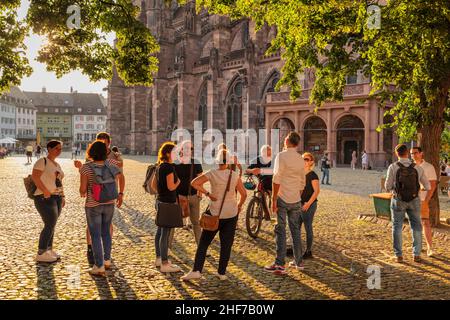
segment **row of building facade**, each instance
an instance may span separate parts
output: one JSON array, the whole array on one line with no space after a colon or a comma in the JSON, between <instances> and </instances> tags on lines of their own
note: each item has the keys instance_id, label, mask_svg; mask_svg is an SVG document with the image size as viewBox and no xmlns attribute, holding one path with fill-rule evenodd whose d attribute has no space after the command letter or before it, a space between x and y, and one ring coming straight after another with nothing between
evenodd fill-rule
<instances>
[{"instance_id":1,"label":"row of building facade","mask_svg":"<svg viewBox=\"0 0 450 320\"><path fill-rule=\"evenodd\" d=\"M93 140L99 131L104 131L106 127L106 119L105 100L101 95L90 93L79 93L71 89L71 93L61 93L47 92L44 86L41 92L22 91L14 85L9 92L0 95L0 139L11 138L17 140L15 146L19 147L39 143L43 146L52 139L58 139L63 141L65 150L75 146L85 150L88 143Z\"/></svg>"},{"instance_id":2,"label":"row of building facade","mask_svg":"<svg viewBox=\"0 0 450 320\"><path fill-rule=\"evenodd\" d=\"M284 62L278 52L269 56L265 53L276 33L276 27L266 25L256 32L255 22L244 19L232 21L228 18L203 11L197 14L195 10L195 1L188 1L182 7L175 2L168 7L163 0L138 0L134 3L141 7L140 19L151 31L160 44L159 67L152 87L126 86L115 72L108 86L107 121L107 130L111 132L115 143L133 153L156 154L159 146L169 138L174 129L181 128L193 131L195 121L201 121L203 129L218 129L223 132L229 129L280 129L280 140L291 130L299 131L302 137L301 151L310 151L320 158L325 152L330 155L334 165L349 165L353 150L360 156L364 150L369 154L371 167L382 167L392 161L393 151L397 138L391 130L376 131L378 126L391 120L383 116L385 110L379 107L376 100L369 99L370 81L360 72L347 78L343 102L327 103L316 112L309 102L310 89L314 81L314 71L308 70L300 79L303 89L301 97L294 102L290 101L288 91L275 92L275 86L280 78Z\"/></svg>"}]
</instances>

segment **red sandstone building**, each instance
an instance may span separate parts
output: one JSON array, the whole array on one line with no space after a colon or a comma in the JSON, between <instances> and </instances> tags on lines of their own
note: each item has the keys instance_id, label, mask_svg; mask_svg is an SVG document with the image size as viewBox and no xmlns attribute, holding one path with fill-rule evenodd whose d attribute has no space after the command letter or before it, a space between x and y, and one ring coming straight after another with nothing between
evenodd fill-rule
<instances>
[{"instance_id":1,"label":"red sandstone building","mask_svg":"<svg viewBox=\"0 0 450 320\"><path fill-rule=\"evenodd\" d=\"M265 26L256 33L254 23L247 20L231 21L226 17L211 15L204 11L196 15L194 0L180 7L175 4L169 8L165 7L162 0L135 1L141 8L140 20L147 25L160 44L159 69L152 87L126 87L116 74L108 85L107 128L113 134L114 144L132 153L155 154L162 143L168 140L172 131L177 128L192 130L194 121L202 121L204 130L211 128L222 130L231 129L279 128L282 136L290 130L296 130L302 134L302 150L314 152L318 157L328 150L334 165L345 165L350 163L352 151L356 149L359 157L364 149L369 154L372 167L383 167L387 161L391 161L394 138L391 130L375 131L379 124L383 122L383 113L374 100L359 101L367 97L370 90L369 81L360 74L348 78L343 102L325 104L317 114L313 113L314 106L308 104L309 89L313 80L313 74L305 74L302 84L305 89L301 98L294 103L289 103L289 92L274 92L283 62L278 54L268 56L264 54L276 32L274 27Z\"/></svg>"}]
</instances>

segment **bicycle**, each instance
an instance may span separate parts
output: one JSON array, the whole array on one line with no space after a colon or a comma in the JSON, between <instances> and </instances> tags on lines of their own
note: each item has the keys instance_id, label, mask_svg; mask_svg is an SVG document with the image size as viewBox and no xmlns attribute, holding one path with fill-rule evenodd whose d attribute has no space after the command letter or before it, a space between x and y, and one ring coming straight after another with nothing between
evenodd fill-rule
<instances>
[{"instance_id":1,"label":"bicycle","mask_svg":"<svg viewBox=\"0 0 450 320\"><path fill-rule=\"evenodd\" d=\"M246 225L247 233L253 238L257 238L262 224L263 219L267 221L271 221L270 213L271 201L271 192L263 187L262 181L258 179L258 185L253 180L254 175L250 174L245 174L248 180L244 183L244 187L248 190L253 190L254 193L248 204L246 212ZM269 199L269 203L267 203L267 198Z\"/></svg>"}]
</instances>

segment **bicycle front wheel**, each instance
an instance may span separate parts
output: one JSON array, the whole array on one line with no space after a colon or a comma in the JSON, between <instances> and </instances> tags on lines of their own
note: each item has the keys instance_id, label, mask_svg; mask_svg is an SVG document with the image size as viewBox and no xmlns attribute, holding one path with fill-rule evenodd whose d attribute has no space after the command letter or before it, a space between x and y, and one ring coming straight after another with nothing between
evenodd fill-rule
<instances>
[{"instance_id":1,"label":"bicycle front wheel","mask_svg":"<svg viewBox=\"0 0 450 320\"><path fill-rule=\"evenodd\" d=\"M253 197L250 201L247 207L246 218L246 228L249 235L253 238L257 238L259 232L261 227L261 225L263 218L263 210L261 201L257 197Z\"/></svg>"}]
</instances>

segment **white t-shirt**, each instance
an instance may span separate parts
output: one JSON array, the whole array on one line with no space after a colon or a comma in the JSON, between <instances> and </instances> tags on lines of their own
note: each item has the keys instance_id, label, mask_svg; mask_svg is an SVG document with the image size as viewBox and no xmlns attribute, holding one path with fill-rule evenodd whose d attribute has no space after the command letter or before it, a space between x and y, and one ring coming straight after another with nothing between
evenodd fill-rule
<instances>
[{"instance_id":1,"label":"white t-shirt","mask_svg":"<svg viewBox=\"0 0 450 320\"><path fill-rule=\"evenodd\" d=\"M365 152L362 156L362 163L364 164L368 164L369 160L368 158L368 154L366 153Z\"/></svg>"},{"instance_id":2,"label":"white t-shirt","mask_svg":"<svg viewBox=\"0 0 450 320\"><path fill-rule=\"evenodd\" d=\"M425 161L423 161L419 166L423 169L426 179L430 181L432 180L436 180L437 182L437 177L435 169L433 165ZM429 191L420 191L419 194L420 200L423 201L426 199L427 193ZM421 189L424 188L422 184L421 185Z\"/></svg>"},{"instance_id":3,"label":"white t-shirt","mask_svg":"<svg viewBox=\"0 0 450 320\"><path fill-rule=\"evenodd\" d=\"M55 164L50 160L46 158L41 158L34 164L33 170L35 169L43 172L40 178L44 185L49 191L52 194L60 194L64 191L62 187L58 188L56 186L56 179L57 177L62 181L64 174L59 164ZM34 194L35 195L42 195L43 191L38 188ZM45 162L46 159L46 164Z\"/></svg>"},{"instance_id":4,"label":"white t-shirt","mask_svg":"<svg viewBox=\"0 0 450 320\"><path fill-rule=\"evenodd\" d=\"M217 198L217 201L210 201L210 210L212 215L219 215L220 208L224 193L225 192L230 170L224 170L214 169L205 173L210 182L211 186L211 194ZM233 171L230 183L230 188L226 195L224 203L220 217L220 219L226 219L235 217L237 214L237 202L235 189L239 178L239 174Z\"/></svg>"}]
</instances>

